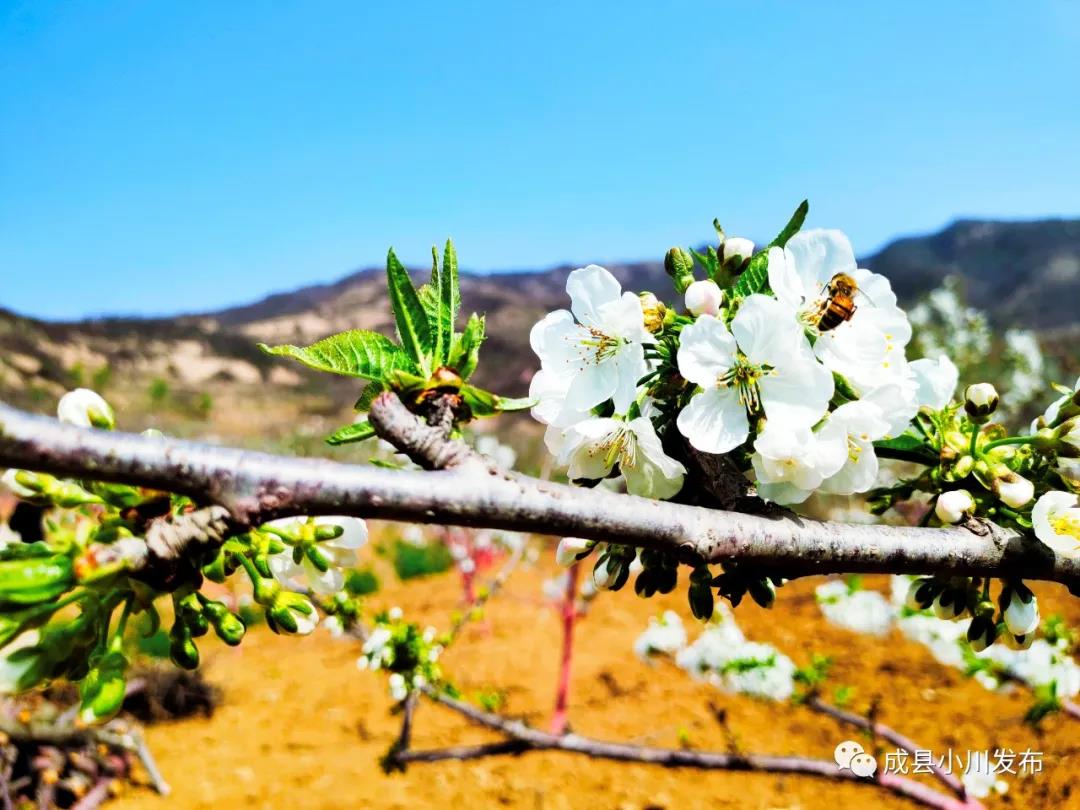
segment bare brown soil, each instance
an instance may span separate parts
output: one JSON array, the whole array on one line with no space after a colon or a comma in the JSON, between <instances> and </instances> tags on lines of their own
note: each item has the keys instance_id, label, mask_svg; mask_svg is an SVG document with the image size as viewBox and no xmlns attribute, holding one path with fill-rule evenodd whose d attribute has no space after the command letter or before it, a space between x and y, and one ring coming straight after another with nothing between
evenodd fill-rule
<instances>
[{"instance_id":1,"label":"bare brown soil","mask_svg":"<svg viewBox=\"0 0 1080 810\"><path fill-rule=\"evenodd\" d=\"M399 732L382 677L356 671L357 642L336 640L321 631L305 639L275 637L262 627L238 649L206 647L208 677L224 689L224 703L211 720L194 718L151 727L148 739L174 792L167 800L135 789L112 805L117 808L470 808L733 808L788 809L909 808L916 805L874 787L805 777L697 771L596 761L569 754L548 753L413 766L405 774L383 775L377 762ZM786 586L772 612L744 603L736 615L748 637L773 643L802 666L814 651L836 657L833 684L854 686L853 710L862 711L878 701L880 719L936 752L1005 748L1043 751L1044 773L1009 779L1010 793L987 801L989 808L1080 808L1080 722L1061 715L1048 718L1037 732L1021 722L1030 696L992 694L954 670L944 668L896 631L883 642L825 624L813 600L814 579ZM650 616L674 607L696 634L681 597L640 600L630 590L600 597L579 627L570 710L573 729L581 734L645 744L830 757L837 742L857 735L808 709L723 694L668 665L647 666L636 659L630 647ZM445 657L446 672L466 696L497 688L505 690L507 712L546 727L553 698L560 624L557 614L540 600L540 582L551 571L545 566L517 572L481 623L473 626ZM456 577L447 575L407 585L390 584L372 600L373 606L399 604L418 621L445 627L461 596ZM441 707L424 704L416 714L415 748L477 742L492 738ZM1080 618L1078 603L1059 588L1046 587L1039 592L1044 615L1062 611L1074 625ZM884 589L884 577L867 583Z\"/></svg>"}]
</instances>

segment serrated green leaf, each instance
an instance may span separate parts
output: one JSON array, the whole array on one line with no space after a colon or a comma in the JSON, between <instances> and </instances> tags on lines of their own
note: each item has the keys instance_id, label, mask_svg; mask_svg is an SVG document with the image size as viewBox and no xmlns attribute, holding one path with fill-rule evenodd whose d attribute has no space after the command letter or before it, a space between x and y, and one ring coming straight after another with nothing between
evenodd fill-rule
<instances>
[{"instance_id":1,"label":"serrated green leaf","mask_svg":"<svg viewBox=\"0 0 1080 810\"><path fill-rule=\"evenodd\" d=\"M930 465L939 463L939 454L921 438L909 433L905 433L893 438L880 440L873 443L877 455L882 458L888 458Z\"/></svg>"},{"instance_id":2,"label":"serrated green leaf","mask_svg":"<svg viewBox=\"0 0 1080 810\"><path fill-rule=\"evenodd\" d=\"M480 347L485 338L485 317L474 313L470 316L462 333L456 337L447 364L456 371L463 380L467 380L475 371L478 364L478 355Z\"/></svg>"},{"instance_id":3,"label":"serrated green leaf","mask_svg":"<svg viewBox=\"0 0 1080 810\"><path fill-rule=\"evenodd\" d=\"M365 330L350 330L326 338L304 348L289 344L271 347L265 344L257 344L260 349L270 355L290 357L315 370L371 380L387 380L395 371L414 368L412 361L401 349L388 338L380 334Z\"/></svg>"},{"instance_id":4,"label":"serrated green leaf","mask_svg":"<svg viewBox=\"0 0 1080 810\"><path fill-rule=\"evenodd\" d=\"M445 246L439 285L440 303L439 308L438 345L444 348L437 359L440 364L446 361L453 344L455 326L460 304L460 292L457 255L452 240L448 239Z\"/></svg>"},{"instance_id":5,"label":"serrated green leaf","mask_svg":"<svg viewBox=\"0 0 1080 810\"><path fill-rule=\"evenodd\" d=\"M373 437L375 434L375 429L365 419L342 427L325 438L326 443L332 446L337 446L360 441Z\"/></svg>"},{"instance_id":6,"label":"serrated green leaf","mask_svg":"<svg viewBox=\"0 0 1080 810\"><path fill-rule=\"evenodd\" d=\"M808 214L809 206L808 201L804 200L797 208L788 222L776 237L761 251L752 257L745 271L741 274L732 291L735 298L741 298L749 295L768 291L768 252L771 247L784 247L791 237L800 230Z\"/></svg>"},{"instance_id":7,"label":"serrated green leaf","mask_svg":"<svg viewBox=\"0 0 1080 810\"><path fill-rule=\"evenodd\" d=\"M387 272L388 288L398 334L405 351L423 371L425 375L431 373L431 357L435 342L425 309L407 271L391 249L388 253L387 262Z\"/></svg>"},{"instance_id":8,"label":"serrated green leaf","mask_svg":"<svg viewBox=\"0 0 1080 810\"><path fill-rule=\"evenodd\" d=\"M737 298L742 298L757 293L762 292L768 288L768 250L763 250L752 257L743 273L739 277L732 290L733 296Z\"/></svg>"}]
</instances>

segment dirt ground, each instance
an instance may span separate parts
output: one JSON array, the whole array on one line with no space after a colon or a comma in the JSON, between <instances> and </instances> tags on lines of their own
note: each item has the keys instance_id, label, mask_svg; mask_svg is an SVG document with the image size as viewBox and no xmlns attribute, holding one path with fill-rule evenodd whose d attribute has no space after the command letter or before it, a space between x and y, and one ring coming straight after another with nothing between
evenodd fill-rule
<instances>
[{"instance_id":1,"label":"dirt ground","mask_svg":"<svg viewBox=\"0 0 1080 810\"><path fill-rule=\"evenodd\" d=\"M237 650L208 645L204 657L209 678L223 688L224 702L212 719L189 719L151 727L148 740L174 793L166 800L138 788L110 805L118 810L221 808L401 808L496 807L556 810L563 808L749 808L772 809L909 808L917 805L869 785L836 783L812 777L696 771L598 761L563 753L539 753L474 761L412 765L406 774L383 775L377 763L399 732L383 678L356 670L357 642L334 639L322 631L303 639L277 637L261 627ZM1043 773L1010 779L1008 795L986 801L990 808L1080 808L1080 723L1065 716L1050 716L1036 732L1021 721L1030 699L1026 692L999 696L935 662L925 650L894 631L884 642L829 626L820 616L812 595L815 579L785 586L772 612L744 603L735 614L748 638L772 643L803 666L814 652L836 657L832 684L854 686L853 710L865 712L872 700L880 701L879 718L937 753L1004 748L1043 751ZM584 735L654 745L830 757L837 742L857 735L806 708L728 695L693 681L675 667L639 663L630 647L651 616L671 607L682 614L693 639L697 632L681 595L642 601L630 590L601 596L578 627L570 711L573 730ZM552 569L546 563L518 571L490 606L484 623L473 625L444 659L447 674L467 697L480 690L505 689L506 712L546 727L553 699L561 621L542 600L539 586ZM383 591L371 598L372 607L401 604L409 617L445 628L461 597L457 579L450 574L402 585L387 580ZM493 739L441 707L425 703L417 712L413 747L421 748ZM1062 612L1074 625L1080 621L1077 601L1053 586L1039 589L1043 613ZM885 578L868 578L866 585L886 589Z\"/></svg>"}]
</instances>

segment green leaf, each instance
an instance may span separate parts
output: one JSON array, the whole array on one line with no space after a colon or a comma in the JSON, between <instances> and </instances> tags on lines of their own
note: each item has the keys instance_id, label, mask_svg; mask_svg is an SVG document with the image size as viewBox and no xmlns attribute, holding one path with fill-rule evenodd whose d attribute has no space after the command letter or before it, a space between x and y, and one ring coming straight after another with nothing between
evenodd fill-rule
<instances>
[{"instance_id":1,"label":"green leaf","mask_svg":"<svg viewBox=\"0 0 1080 810\"><path fill-rule=\"evenodd\" d=\"M538 400L535 398L526 397L522 398L514 398L498 397L498 407L499 411L505 413L526 410L532 408L537 404Z\"/></svg>"},{"instance_id":2,"label":"green leaf","mask_svg":"<svg viewBox=\"0 0 1080 810\"><path fill-rule=\"evenodd\" d=\"M491 392L468 384L461 387L461 395L472 412L474 417L483 417L492 416L500 412L499 397Z\"/></svg>"},{"instance_id":3,"label":"green leaf","mask_svg":"<svg viewBox=\"0 0 1080 810\"><path fill-rule=\"evenodd\" d=\"M485 338L485 317L474 313L470 317L462 334L456 337L447 364L456 371L463 380L467 380L475 371L478 364L478 355L480 347Z\"/></svg>"},{"instance_id":4,"label":"green leaf","mask_svg":"<svg viewBox=\"0 0 1080 810\"><path fill-rule=\"evenodd\" d=\"M399 346L383 335L365 330L350 330L326 338L304 348L289 344L271 347L265 344L258 344L260 349L270 355L290 357L315 370L371 380L387 380L394 371L416 367Z\"/></svg>"},{"instance_id":5,"label":"green leaf","mask_svg":"<svg viewBox=\"0 0 1080 810\"><path fill-rule=\"evenodd\" d=\"M386 390L386 386L383 382L373 381L367 385L354 405L354 410L358 412L365 412L369 410L375 398L381 393Z\"/></svg>"},{"instance_id":6,"label":"green leaf","mask_svg":"<svg viewBox=\"0 0 1080 810\"><path fill-rule=\"evenodd\" d=\"M453 343L455 325L460 305L460 292L457 255L452 240L447 239L445 248L439 287L440 301L439 311L438 344L445 348L439 359L439 364L445 362Z\"/></svg>"},{"instance_id":7,"label":"green leaf","mask_svg":"<svg viewBox=\"0 0 1080 810\"><path fill-rule=\"evenodd\" d=\"M919 437L909 433L904 433L899 436L874 442L875 451L880 458L889 458L929 465L935 465L940 462L939 454L936 452Z\"/></svg>"},{"instance_id":8,"label":"green leaf","mask_svg":"<svg viewBox=\"0 0 1080 810\"><path fill-rule=\"evenodd\" d=\"M423 371L425 375L431 373L431 356L435 343L426 312L418 294L406 270L391 249L388 253L387 262L387 274L389 294L399 337L406 352Z\"/></svg>"},{"instance_id":9,"label":"green leaf","mask_svg":"<svg viewBox=\"0 0 1080 810\"><path fill-rule=\"evenodd\" d=\"M366 419L344 426L325 438L326 443L332 446L337 446L360 441L370 438L375 435L375 431Z\"/></svg>"},{"instance_id":10,"label":"green leaf","mask_svg":"<svg viewBox=\"0 0 1080 810\"><path fill-rule=\"evenodd\" d=\"M746 269L739 277L732 290L734 297L740 298L766 290L768 286L768 250L763 250L753 256L750 260Z\"/></svg>"},{"instance_id":11,"label":"green leaf","mask_svg":"<svg viewBox=\"0 0 1080 810\"><path fill-rule=\"evenodd\" d=\"M808 214L809 206L808 200L803 200L795 211L789 221L774 240L770 243L769 247L783 247L802 227Z\"/></svg>"},{"instance_id":12,"label":"green leaf","mask_svg":"<svg viewBox=\"0 0 1080 810\"><path fill-rule=\"evenodd\" d=\"M732 291L735 297L740 298L753 294L768 291L768 252L771 247L783 247L795 233L799 231L805 221L809 208L808 200L804 200L797 208L788 222L774 240L764 249L756 254L751 258L745 271L741 274Z\"/></svg>"}]
</instances>

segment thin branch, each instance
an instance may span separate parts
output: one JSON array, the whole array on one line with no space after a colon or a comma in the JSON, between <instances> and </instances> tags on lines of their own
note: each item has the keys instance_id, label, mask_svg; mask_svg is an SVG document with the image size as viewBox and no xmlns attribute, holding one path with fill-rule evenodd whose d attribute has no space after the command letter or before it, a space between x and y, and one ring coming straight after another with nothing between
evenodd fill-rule
<instances>
[{"instance_id":1,"label":"thin branch","mask_svg":"<svg viewBox=\"0 0 1080 810\"><path fill-rule=\"evenodd\" d=\"M427 461L450 458L455 464L444 471L416 472L285 457L174 440L158 440L131 434L78 428L0 405L0 464L75 477L139 485L189 495L200 502L227 508L233 529L259 524L278 516L338 514L436 524L492 528L585 538L656 549L690 562L735 560L789 577L833 573L932 573L1058 581L1080 593L1080 561L1057 556L1035 540L989 525L982 534L966 528L928 528L824 523L791 515L767 516L720 511L550 483L497 470L458 442L444 456L429 442L433 428L407 412L396 397L383 394L372 407L372 421L395 446L427 454Z\"/></svg>"},{"instance_id":2,"label":"thin branch","mask_svg":"<svg viewBox=\"0 0 1080 810\"><path fill-rule=\"evenodd\" d=\"M816 697L812 697L804 704L813 710L831 717L841 722L872 732L907 752L913 757L920 747L909 738L892 728L880 722L872 722L868 719L822 701ZM977 810L982 810L983 805L968 797L963 783L954 775L945 771L931 760L929 767L934 776L942 783L966 802L965 806Z\"/></svg>"},{"instance_id":3,"label":"thin branch","mask_svg":"<svg viewBox=\"0 0 1080 810\"><path fill-rule=\"evenodd\" d=\"M914 780L883 773L872 779L863 779L846 770L839 770L834 761L794 756L710 752L642 746L598 740L573 733L559 735L543 732L518 721L487 712L427 687L423 691L427 697L479 725L502 734L509 739L494 743L415 751L401 750L394 754L399 762L431 762L449 759L473 759L488 756L524 753L528 751L556 750L582 754L592 758L655 764L667 767L686 767L707 770L753 771L776 773L793 773L879 786L938 810L971 810L972 805L952 798Z\"/></svg>"}]
</instances>

